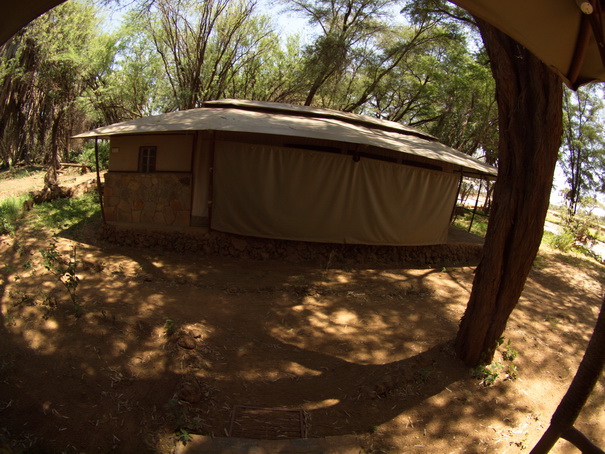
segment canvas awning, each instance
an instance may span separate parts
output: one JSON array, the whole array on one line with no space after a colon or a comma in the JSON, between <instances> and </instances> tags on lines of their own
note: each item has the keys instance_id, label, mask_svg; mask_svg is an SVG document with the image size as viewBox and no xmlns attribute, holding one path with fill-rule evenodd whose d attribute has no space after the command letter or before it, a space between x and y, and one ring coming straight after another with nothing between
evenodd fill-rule
<instances>
[{"instance_id":1,"label":"canvas awning","mask_svg":"<svg viewBox=\"0 0 605 454\"><path fill-rule=\"evenodd\" d=\"M338 112L321 109L324 114L331 112L331 116L309 116L315 109L309 108L304 115L289 110L285 107L270 112L250 110L233 107L205 107L131 120L103 127L74 136L76 138L107 138L118 135L197 131L215 131L247 133L309 138L365 145L420 157L457 166L464 175L494 179L497 175L497 169L491 166L438 142L427 135L423 137L419 131L401 126L402 132L397 132L392 122L384 122L384 128L380 129L370 125L381 120L356 115L353 122L349 122L346 118L350 113L340 117ZM302 106L291 106L297 109L306 109ZM369 119L365 124L360 120L364 118ZM274 106L281 106L275 103L269 103Z\"/></svg>"},{"instance_id":2,"label":"canvas awning","mask_svg":"<svg viewBox=\"0 0 605 454\"><path fill-rule=\"evenodd\" d=\"M605 81L605 36L604 21L605 9L603 0L508 0L504 1L482 0L452 0L458 5L491 24L524 46L561 76L570 87L576 88L580 85L593 81Z\"/></svg>"}]
</instances>

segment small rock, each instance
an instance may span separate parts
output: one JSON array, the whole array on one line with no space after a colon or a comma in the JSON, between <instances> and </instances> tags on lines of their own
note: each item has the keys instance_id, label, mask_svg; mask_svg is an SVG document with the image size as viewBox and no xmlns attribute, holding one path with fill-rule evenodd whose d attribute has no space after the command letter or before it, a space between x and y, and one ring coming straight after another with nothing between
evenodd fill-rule
<instances>
[{"instance_id":1,"label":"small rock","mask_svg":"<svg viewBox=\"0 0 605 454\"><path fill-rule=\"evenodd\" d=\"M202 397L202 391L201 387L198 382L194 379L188 379L180 382L177 386L176 397L180 400L191 403L196 403L200 401Z\"/></svg>"},{"instance_id":2,"label":"small rock","mask_svg":"<svg viewBox=\"0 0 605 454\"><path fill-rule=\"evenodd\" d=\"M197 339L202 338L203 334L201 330L197 329L194 329L189 332L189 335L195 339Z\"/></svg>"},{"instance_id":3,"label":"small rock","mask_svg":"<svg viewBox=\"0 0 605 454\"><path fill-rule=\"evenodd\" d=\"M236 237L232 237L234 238L231 238L231 242L236 251L244 251L247 247L247 242L244 240Z\"/></svg>"},{"instance_id":4,"label":"small rock","mask_svg":"<svg viewBox=\"0 0 605 454\"><path fill-rule=\"evenodd\" d=\"M196 342L194 338L192 336L188 335L183 335L178 339L177 344L179 346L186 349L194 349L196 346Z\"/></svg>"}]
</instances>

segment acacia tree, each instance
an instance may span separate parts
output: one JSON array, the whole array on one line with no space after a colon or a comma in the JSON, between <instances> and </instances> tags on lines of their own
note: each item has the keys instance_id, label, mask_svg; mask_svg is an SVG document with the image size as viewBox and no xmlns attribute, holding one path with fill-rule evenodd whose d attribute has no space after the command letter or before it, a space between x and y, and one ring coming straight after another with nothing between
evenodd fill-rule
<instances>
[{"instance_id":1,"label":"acacia tree","mask_svg":"<svg viewBox=\"0 0 605 454\"><path fill-rule=\"evenodd\" d=\"M498 111L498 179L495 185L488 227L481 261L476 270L471 295L456 338L455 347L458 357L470 366L491 362L499 339L504 331L510 314L517 304L541 241L562 131L562 82L551 70L526 49L488 23L477 18L472 18L479 28L495 82ZM440 0L418 0L415 4L427 14L438 14L468 23L469 17L465 10L451 6Z\"/></svg>"},{"instance_id":2,"label":"acacia tree","mask_svg":"<svg viewBox=\"0 0 605 454\"><path fill-rule=\"evenodd\" d=\"M305 75L308 81L309 86L304 105L311 105L319 91L330 79L338 81L351 63L355 53L361 51L375 35L384 29L385 25L382 19L386 16L387 6L393 1L389 0L290 0L293 10L303 14L308 18L309 24L316 26L320 29L320 34L312 44L307 47L306 52Z\"/></svg>"},{"instance_id":3,"label":"acacia tree","mask_svg":"<svg viewBox=\"0 0 605 454\"><path fill-rule=\"evenodd\" d=\"M505 328L510 314L517 304L541 241L562 130L562 84L559 77L528 51L506 35L487 23L477 19L494 75L497 91L500 136L498 152L499 170L482 259L476 271L471 295L456 338L456 353L466 364L473 365L492 360L497 343Z\"/></svg>"},{"instance_id":4,"label":"acacia tree","mask_svg":"<svg viewBox=\"0 0 605 454\"><path fill-rule=\"evenodd\" d=\"M89 51L92 43L96 38L96 19L92 7L78 2L72 2L60 6L36 20L0 48L0 156L3 161L10 164L17 162L58 162L61 151L64 159L69 151L69 136L74 123L86 117L78 102L94 72L90 64L93 59Z\"/></svg>"},{"instance_id":5,"label":"acacia tree","mask_svg":"<svg viewBox=\"0 0 605 454\"><path fill-rule=\"evenodd\" d=\"M167 92L161 59L154 49L139 12L133 10L125 14L121 27L107 39L105 46L98 49L99 59L101 68L95 72L95 77L90 81L87 99L92 106L93 121L97 124L104 125L153 114L162 108L162 102Z\"/></svg>"},{"instance_id":6,"label":"acacia tree","mask_svg":"<svg viewBox=\"0 0 605 454\"><path fill-rule=\"evenodd\" d=\"M248 60L246 65L233 72L225 92L227 97L299 104L304 100L304 88L301 77L303 61L303 54L299 36L288 36L283 43L272 34L261 42L257 51L248 56Z\"/></svg>"},{"instance_id":7,"label":"acacia tree","mask_svg":"<svg viewBox=\"0 0 605 454\"><path fill-rule=\"evenodd\" d=\"M575 92L565 91L563 100L564 114L564 123L563 142L561 150L560 162L565 175L569 190L565 192L570 216L574 216L582 199L592 193L601 192L605 189L605 129L603 125L602 113L604 106L601 93L596 87L585 87Z\"/></svg>"},{"instance_id":8,"label":"acacia tree","mask_svg":"<svg viewBox=\"0 0 605 454\"><path fill-rule=\"evenodd\" d=\"M425 55L441 43L447 42L455 38L454 34L440 26L439 22L429 16L411 25L405 25L385 27L376 37L359 66L359 71L349 71L349 78L357 82L359 86L357 90L348 90L346 101L340 109L347 111L356 111L373 100L379 88L396 87L400 85L402 80L406 79L405 69L413 65L415 60ZM393 76L397 71L402 78Z\"/></svg>"},{"instance_id":9,"label":"acacia tree","mask_svg":"<svg viewBox=\"0 0 605 454\"><path fill-rule=\"evenodd\" d=\"M225 96L237 73L250 63L257 60L272 47L268 43L276 40L267 18L254 14L256 6L254 1L243 0L234 2L227 0L212 0L201 3L190 0L156 0L147 12L149 32L154 45L162 60L166 76L172 91L173 106L167 106L167 110L199 107L204 100L220 98Z\"/></svg>"}]
</instances>

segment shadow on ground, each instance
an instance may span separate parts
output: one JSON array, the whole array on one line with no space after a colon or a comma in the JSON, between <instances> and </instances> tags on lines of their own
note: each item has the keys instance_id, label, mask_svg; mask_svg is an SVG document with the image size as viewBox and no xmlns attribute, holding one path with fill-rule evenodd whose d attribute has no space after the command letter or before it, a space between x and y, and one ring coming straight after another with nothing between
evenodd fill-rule
<instances>
[{"instance_id":1,"label":"shadow on ground","mask_svg":"<svg viewBox=\"0 0 605 454\"><path fill-rule=\"evenodd\" d=\"M47 246L46 238L5 239L0 249L5 263L2 273L0 327L0 414L4 443L27 452L110 452L171 452L175 432L186 438L188 432L225 437L234 405L304 409L309 437L362 434L368 453L402 448L406 452L455 452L502 452L492 436L496 427L505 444L523 443L527 435L513 433L534 410L516 396L515 384L505 381L484 389L453 356L451 344L467 300L473 273L471 268L397 270L363 267L336 269L323 266L274 262L251 262L114 246L94 241L94 226L79 226L64 234L58 245L64 256L76 245L80 259L78 296L83 305L83 316L76 318L60 283L43 269L38 250ZM543 298L549 283L538 280L527 298ZM578 307L577 318L590 318L590 308ZM561 339L576 342L575 333L561 332Z\"/></svg>"}]
</instances>

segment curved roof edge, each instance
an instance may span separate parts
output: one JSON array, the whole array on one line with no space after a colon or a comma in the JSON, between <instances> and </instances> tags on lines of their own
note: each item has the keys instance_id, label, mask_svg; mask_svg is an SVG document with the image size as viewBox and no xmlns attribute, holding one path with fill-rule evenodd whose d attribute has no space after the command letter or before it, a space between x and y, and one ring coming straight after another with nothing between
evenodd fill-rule
<instances>
[{"instance_id":1,"label":"curved roof edge","mask_svg":"<svg viewBox=\"0 0 605 454\"><path fill-rule=\"evenodd\" d=\"M203 107L222 108L234 108L259 112L269 112L312 117L319 118L329 118L338 120L357 125L409 135L413 135L428 140L438 141L437 138L423 131L393 121L381 119L364 115L324 108L283 103L232 99L222 99L220 100L207 101L202 104Z\"/></svg>"},{"instance_id":2,"label":"curved roof edge","mask_svg":"<svg viewBox=\"0 0 605 454\"><path fill-rule=\"evenodd\" d=\"M239 133L265 134L278 136L311 138L321 140L342 142L386 149L408 155L421 157L434 161L452 164L460 168L459 172L466 176L494 179L498 176L496 168L434 140L416 134L404 133L399 129L375 127L371 121L347 121L348 116L364 117L345 113L341 115L329 110L327 115L316 115L312 113L316 108L303 108L304 114L299 114L296 106L281 105L275 106L271 103L262 103L269 104L270 109L253 109L232 107L226 104L221 107L210 106L140 118L110 125L76 135L74 138L107 138L120 135L166 133L192 133L198 131L218 131Z\"/></svg>"}]
</instances>

